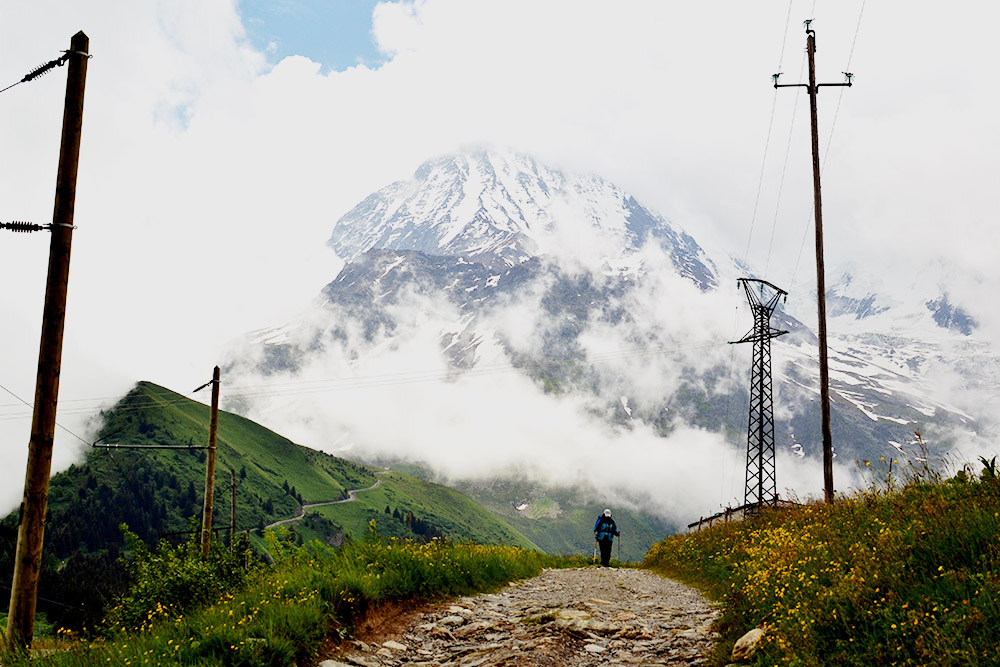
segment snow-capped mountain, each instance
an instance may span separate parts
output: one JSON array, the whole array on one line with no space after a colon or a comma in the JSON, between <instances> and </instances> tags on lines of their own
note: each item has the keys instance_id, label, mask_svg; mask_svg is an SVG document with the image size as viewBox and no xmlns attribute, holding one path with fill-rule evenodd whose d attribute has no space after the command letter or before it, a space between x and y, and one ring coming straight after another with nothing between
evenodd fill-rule
<instances>
[{"instance_id":1,"label":"snow-capped mountain","mask_svg":"<svg viewBox=\"0 0 1000 667\"><path fill-rule=\"evenodd\" d=\"M369 196L336 222L329 244L348 264L372 248L419 251L429 255L459 257L494 268L515 266L539 255L549 254L570 235L580 234L580 225L586 225L609 265L620 262L651 238L667 247L678 271L707 288L716 285L715 267L694 240L663 217L649 211L626 192L594 175L571 175L543 166L527 155L482 150L439 158L423 163L410 180L397 182Z\"/></svg>"},{"instance_id":2,"label":"snow-capped mountain","mask_svg":"<svg viewBox=\"0 0 1000 667\"><path fill-rule=\"evenodd\" d=\"M943 335L945 331L968 336L972 335L978 324L974 318L952 303L946 290L931 277L917 275L911 284L892 287L894 294L878 275L857 276L857 269L843 272L827 290L828 315L848 326L855 321L854 329L886 332L919 331L926 335L935 333Z\"/></svg>"},{"instance_id":3,"label":"snow-capped mountain","mask_svg":"<svg viewBox=\"0 0 1000 667\"><path fill-rule=\"evenodd\" d=\"M462 378L505 373L529 378L541 396L565 396L587 415L624 432L644 425L663 437L684 424L746 442L748 360L734 369L728 341L736 339L730 314L743 295L729 285L743 272L731 257L707 252L681 227L644 207L624 190L595 176L563 173L524 155L480 149L427 161L409 178L371 194L334 224L329 245L347 264L322 291L313 310L292 322L250 335L227 367L232 375L294 386L335 386L330 378L353 378L360 383L457 382ZM842 460L912 452L913 433L930 427L974 429L975 419L937 390L935 369L960 369L972 350L981 367L997 368L995 354L974 340L975 322L933 284L914 284L908 294L889 294L870 275L846 272L829 290L831 388L835 447ZM813 305L806 300L793 310L778 309L777 325L792 332L773 342L777 446L798 457L820 457L817 357ZM426 415L406 416L406 405L383 405L396 418L421 422ZM456 407L441 406L441 421L454 420ZM496 412L502 415L504 397L491 396ZM339 413L338 424L351 421L352 415ZM420 362L410 353L423 343ZM244 403L243 411L267 408ZM402 367L413 362L420 372Z\"/></svg>"}]
</instances>

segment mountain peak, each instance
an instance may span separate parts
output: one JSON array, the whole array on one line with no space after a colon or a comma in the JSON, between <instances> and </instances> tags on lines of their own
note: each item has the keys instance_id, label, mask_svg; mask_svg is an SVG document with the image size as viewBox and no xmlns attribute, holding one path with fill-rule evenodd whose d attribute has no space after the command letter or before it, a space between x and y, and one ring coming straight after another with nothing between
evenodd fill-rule
<instances>
[{"instance_id":1,"label":"mountain peak","mask_svg":"<svg viewBox=\"0 0 1000 667\"><path fill-rule=\"evenodd\" d=\"M651 237L670 251L679 270L706 288L716 283L714 267L693 239L664 218L648 210L624 190L596 176L568 173L546 166L527 154L482 148L434 158L423 163L409 180L396 182L370 195L336 222L328 244L348 263L372 248L419 251L430 255L463 257L496 268L515 266L532 258L556 253L568 240L585 248L596 262L634 252Z\"/></svg>"}]
</instances>

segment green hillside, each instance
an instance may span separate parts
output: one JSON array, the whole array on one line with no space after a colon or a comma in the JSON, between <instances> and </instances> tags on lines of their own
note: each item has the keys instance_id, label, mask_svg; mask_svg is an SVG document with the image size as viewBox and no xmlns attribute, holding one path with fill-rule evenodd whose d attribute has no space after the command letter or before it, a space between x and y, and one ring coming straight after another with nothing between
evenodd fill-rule
<instances>
[{"instance_id":1,"label":"green hillside","mask_svg":"<svg viewBox=\"0 0 1000 667\"><path fill-rule=\"evenodd\" d=\"M496 478L488 481L475 483L465 482L455 484L455 488L474 500L547 553L571 555L577 554L592 555L594 546L593 529L596 518L609 502L596 500L588 489L569 487L549 487L525 480ZM614 518L623 536L614 546L616 558L620 547L622 560L640 561L652 545L677 531L677 527L658 516L613 505ZM394 462L392 467L423 478L433 478L433 472L427 467L410 463Z\"/></svg>"},{"instance_id":2,"label":"green hillside","mask_svg":"<svg viewBox=\"0 0 1000 667\"><path fill-rule=\"evenodd\" d=\"M206 451L194 448L206 445L210 408L156 385L142 381L107 414L100 435L102 443L133 447L169 445L193 448L189 450L148 449L96 449L88 453L84 462L52 478L49 505L51 517L45 543L58 557L65 557L82 546L92 551L120 541L119 524L123 522L148 543L168 534L190 529L190 517L200 517L203 503ZM300 446L250 420L220 411L217 441L214 526L229 527L231 470L236 471L237 529L246 530L294 515L299 503L344 498L348 489L370 487L376 480L370 468Z\"/></svg>"},{"instance_id":3,"label":"green hillside","mask_svg":"<svg viewBox=\"0 0 1000 667\"><path fill-rule=\"evenodd\" d=\"M380 486L358 494L356 502L331 504L310 508L310 513L317 513L341 527L349 535L356 537L368 530L368 522L374 519L379 535L408 537L415 533L430 536L461 536L461 539L482 544L502 544L538 550L535 543L497 518L490 512L468 497L452 489L397 472L379 474Z\"/></svg>"},{"instance_id":4,"label":"green hillside","mask_svg":"<svg viewBox=\"0 0 1000 667\"><path fill-rule=\"evenodd\" d=\"M45 562L40 583L40 607L58 624L77 627L99 621L102 609L114 600L124 584L124 574L118 560L124 545L119 526L124 523L149 545L163 538L188 540L202 512L206 462L209 416L209 407L152 383L140 382L105 415L99 442L123 447L88 451L83 461L52 477L45 537ZM452 539L533 547L531 542L457 491L400 474L376 474L375 469L301 446L243 417L220 411L218 427L213 525L226 540L230 522L232 470L235 474L236 530L258 532L266 526L299 515L300 506L348 499L348 490L378 488L357 493L357 501L323 505L310 510L304 519L293 524L292 537L297 541L315 538L334 544L367 530L368 521L375 517L379 533L424 539L442 535ZM13 512L0 522L0 569L10 581L18 515ZM166 445L184 449L157 449Z\"/></svg>"},{"instance_id":5,"label":"green hillside","mask_svg":"<svg viewBox=\"0 0 1000 667\"><path fill-rule=\"evenodd\" d=\"M489 486L461 488L466 493L493 510L494 514L530 539L548 553L572 555L578 553L591 554L594 547L593 529L596 518L606 506L588 500L580 490L555 489L537 490L533 495L520 495L520 501L506 501L507 497L519 498L516 493L512 496L498 495L497 490ZM623 560L641 560L652 545L675 530L661 518L615 506L613 515L622 535L615 543L614 556L618 558L619 550ZM519 512L511 502L518 502L519 507L527 505Z\"/></svg>"}]
</instances>

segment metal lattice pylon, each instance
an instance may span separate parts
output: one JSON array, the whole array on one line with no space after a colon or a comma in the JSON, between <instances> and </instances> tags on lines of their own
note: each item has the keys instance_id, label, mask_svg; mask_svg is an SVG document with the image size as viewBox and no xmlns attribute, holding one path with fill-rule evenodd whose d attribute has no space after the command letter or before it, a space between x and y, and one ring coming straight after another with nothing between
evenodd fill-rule
<instances>
[{"instance_id":1,"label":"metal lattice pylon","mask_svg":"<svg viewBox=\"0 0 1000 667\"><path fill-rule=\"evenodd\" d=\"M770 327L770 318L780 299L787 296L787 292L765 281L757 279L741 278L738 283L744 288L754 316L754 328L736 343L753 342L747 454L744 506L774 505L777 501L775 465L774 430L770 340L788 332Z\"/></svg>"}]
</instances>

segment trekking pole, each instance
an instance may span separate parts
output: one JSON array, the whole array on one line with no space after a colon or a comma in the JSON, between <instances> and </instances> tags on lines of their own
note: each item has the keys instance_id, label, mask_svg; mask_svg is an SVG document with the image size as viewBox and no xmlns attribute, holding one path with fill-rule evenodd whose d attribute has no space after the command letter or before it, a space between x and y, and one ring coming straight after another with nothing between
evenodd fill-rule
<instances>
[{"instance_id":1,"label":"trekking pole","mask_svg":"<svg viewBox=\"0 0 1000 667\"><path fill-rule=\"evenodd\" d=\"M621 561L621 536L619 533L618 550L618 560Z\"/></svg>"},{"instance_id":2,"label":"trekking pole","mask_svg":"<svg viewBox=\"0 0 1000 667\"><path fill-rule=\"evenodd\" d=\"M593 562L595 563L597 562L598 550L598 542L595 538L595 541L593 555Z\"/></svg>"}]
</instances>

